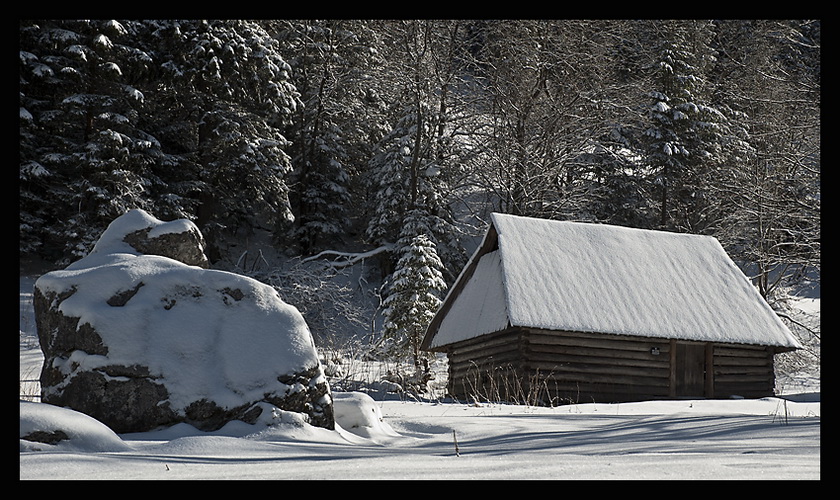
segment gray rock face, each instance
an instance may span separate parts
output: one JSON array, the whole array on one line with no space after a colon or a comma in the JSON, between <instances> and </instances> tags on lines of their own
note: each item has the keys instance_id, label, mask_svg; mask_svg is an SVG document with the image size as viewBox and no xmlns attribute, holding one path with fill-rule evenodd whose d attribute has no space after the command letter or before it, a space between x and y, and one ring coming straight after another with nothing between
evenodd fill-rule
<instances>
[{"instance_id":1,"label":"gray rock face","mask_svg":"<svg viewBox=\"0 0 840 500\"><path fill-rule=\"evenodd\" d=\"M334 429L332 398L308 328L298 310L282 301L274 289L252 279L227 272L205 269L200 231L187 221L162 222L136 209L115 220L103 234L91 254L67 268L44 275L35 283L34 302L37 330L45 359L41 375L42 401L88 414L119 433L146 431L184 421L203 430L214 430L235 419L254 423L268 403L281 410L303 413L312 425Z\"/></svg>"},{"instance_id":2,"label":"gray rock face","mask_svg":"<svg viewBox=\"0 0 840 500\"><path fill-rule=\"evenodd\" d=\"M208 268L208 260L204 253L204 239L198 229L193 226L187 230L179 233L171 233L151 234L152 228L142 229L125 235L124 241L130 245L140 253L148 255L156 255L168 257L186 264L204 268Z\"/></svg>"}]
</instances>

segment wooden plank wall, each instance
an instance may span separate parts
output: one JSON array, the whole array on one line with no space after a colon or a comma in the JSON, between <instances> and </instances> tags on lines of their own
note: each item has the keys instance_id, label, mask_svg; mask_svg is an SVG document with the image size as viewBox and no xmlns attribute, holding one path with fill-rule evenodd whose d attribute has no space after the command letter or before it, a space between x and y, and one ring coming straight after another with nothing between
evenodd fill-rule
<instances>
[{"instance_id":1,"label":"wooden plank wall","mask_svg":"<svg viewBox=\"0 0 840 500\"><path fill-rule=\"evenodd\" d=\"M474 338L452 346L447 351L449 362L449 394L462 401L501 401L517 403L523 403L522 391L519 387L522 373L522 349L520 333L514 329Z\"/></svg>"},{"instance_id":2,"label":"wooden plank wall","mask_svg":"<svg viewBox=\"0 0 840 500\"><path fill-rule=\"evenodd\" d=\"M514 328L506 331L479 337L449 347L449 393L458 399L465 401L486 401L550 405L595 402L619 402L674 398L671 350L675 344L669 340L613 335ZM718 399L736 396L751 398L772 396L775 382L772 348L727 344L707 344L706 366L713 364L713 378L706 377L704 393Z\"/></svg>"},{"instance_id":3,"label":"wooden plank wall","mask_svg":"<svg viewBox=\"0 0 840 500\"><path fill-rule=\"evenodd\" d=\"M556 405L580 402L608 402L668 398L670 371L669 367L670 345L668 340L655 340L597 334L516 329L504 333L485 336L449 349L450 391L456 398L490 400L532 404ZM652 347L658 349L658 355L651 354Z\"/></svg>"},{"instance_id":4,"label":"wooden plank wall","mask_svg":"<svg viewBox=\"0 0 840 500\"><path fill-rule=\"evenodd\" d=\"M538 330L525 331L528 361L526 374L540 383L544 392L553 404L632 401L667 398L670 384L670 343L667 339L663 340L579 332L557 332Z\"/></svg>"},{"instance_id":5,"label":"wooden plank wall","mask_svg":"<svg viewBox=\"0 0 840 500\"><path fill-rule=\"evenodd\" d=\"M767 347L726 344L715 344L713 350L714 398L728 398L732 396L738 396L748 398L756 398L772 396L775 388L774 353L772 349Z\"/></svg>"}]
</instances>

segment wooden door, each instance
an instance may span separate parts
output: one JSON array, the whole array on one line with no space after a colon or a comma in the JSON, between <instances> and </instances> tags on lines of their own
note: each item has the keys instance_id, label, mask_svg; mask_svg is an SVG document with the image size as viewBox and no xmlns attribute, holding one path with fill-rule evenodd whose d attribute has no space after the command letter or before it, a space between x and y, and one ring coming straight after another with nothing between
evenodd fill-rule
<instances>
[{"instance_id":1,"label":"wooden door","mask_svg":"<svg viewBox=\"0 0 840 500\"><path fill-rule=\"evenodd\" d=\"M706 372L706 350L704 344L680 343L676 343L675 370L675 384L677 397L703 397L705 392Z\"/></svg>"}]
</instances>

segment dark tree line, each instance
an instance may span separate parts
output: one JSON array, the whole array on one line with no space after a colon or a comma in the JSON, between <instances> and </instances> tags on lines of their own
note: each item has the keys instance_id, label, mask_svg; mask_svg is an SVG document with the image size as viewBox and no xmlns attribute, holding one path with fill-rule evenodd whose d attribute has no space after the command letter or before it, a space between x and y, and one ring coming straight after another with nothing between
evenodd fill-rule
<instances>
[{"instance_id":1,"label":"dark tree line","mask_svg":"<svg viewBox=\"0 0 840 500\"><path fill-rule=\"evenodd\" d=\"M269 230L289 254L307 256L329 249L388 248L391 267L418 236L440 257L447 282L456 277L465 258L463 242L491 211L715 235L752 276L770 301L782 290L820 272L820 22L803 20L339 20L28 20L20 22L20 253L62 263L83 255L109 222L129 208L144 208L160 219L186 217L195 220L208 238L256 227Z\"/></svg>"}]
</instances>

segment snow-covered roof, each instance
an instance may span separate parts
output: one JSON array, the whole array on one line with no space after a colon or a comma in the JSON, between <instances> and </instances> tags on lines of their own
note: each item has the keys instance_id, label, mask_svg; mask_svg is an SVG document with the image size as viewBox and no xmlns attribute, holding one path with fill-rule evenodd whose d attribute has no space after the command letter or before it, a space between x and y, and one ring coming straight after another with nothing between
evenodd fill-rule
<instances>
[{"instance_id":1,"label":"snow-covered roof","mask_svg":"<svg viewBox=\"0 0 840 500\"><path fill-rule=\"evenodd\" d=\"M714 237L629 228L609 225L548 220L492 213L491 224L482 243L453 286L427 331L423 347L433 349L512 326L673 339L773 346L787 349L802 347Z\"/></svg>"}]
</instances>

